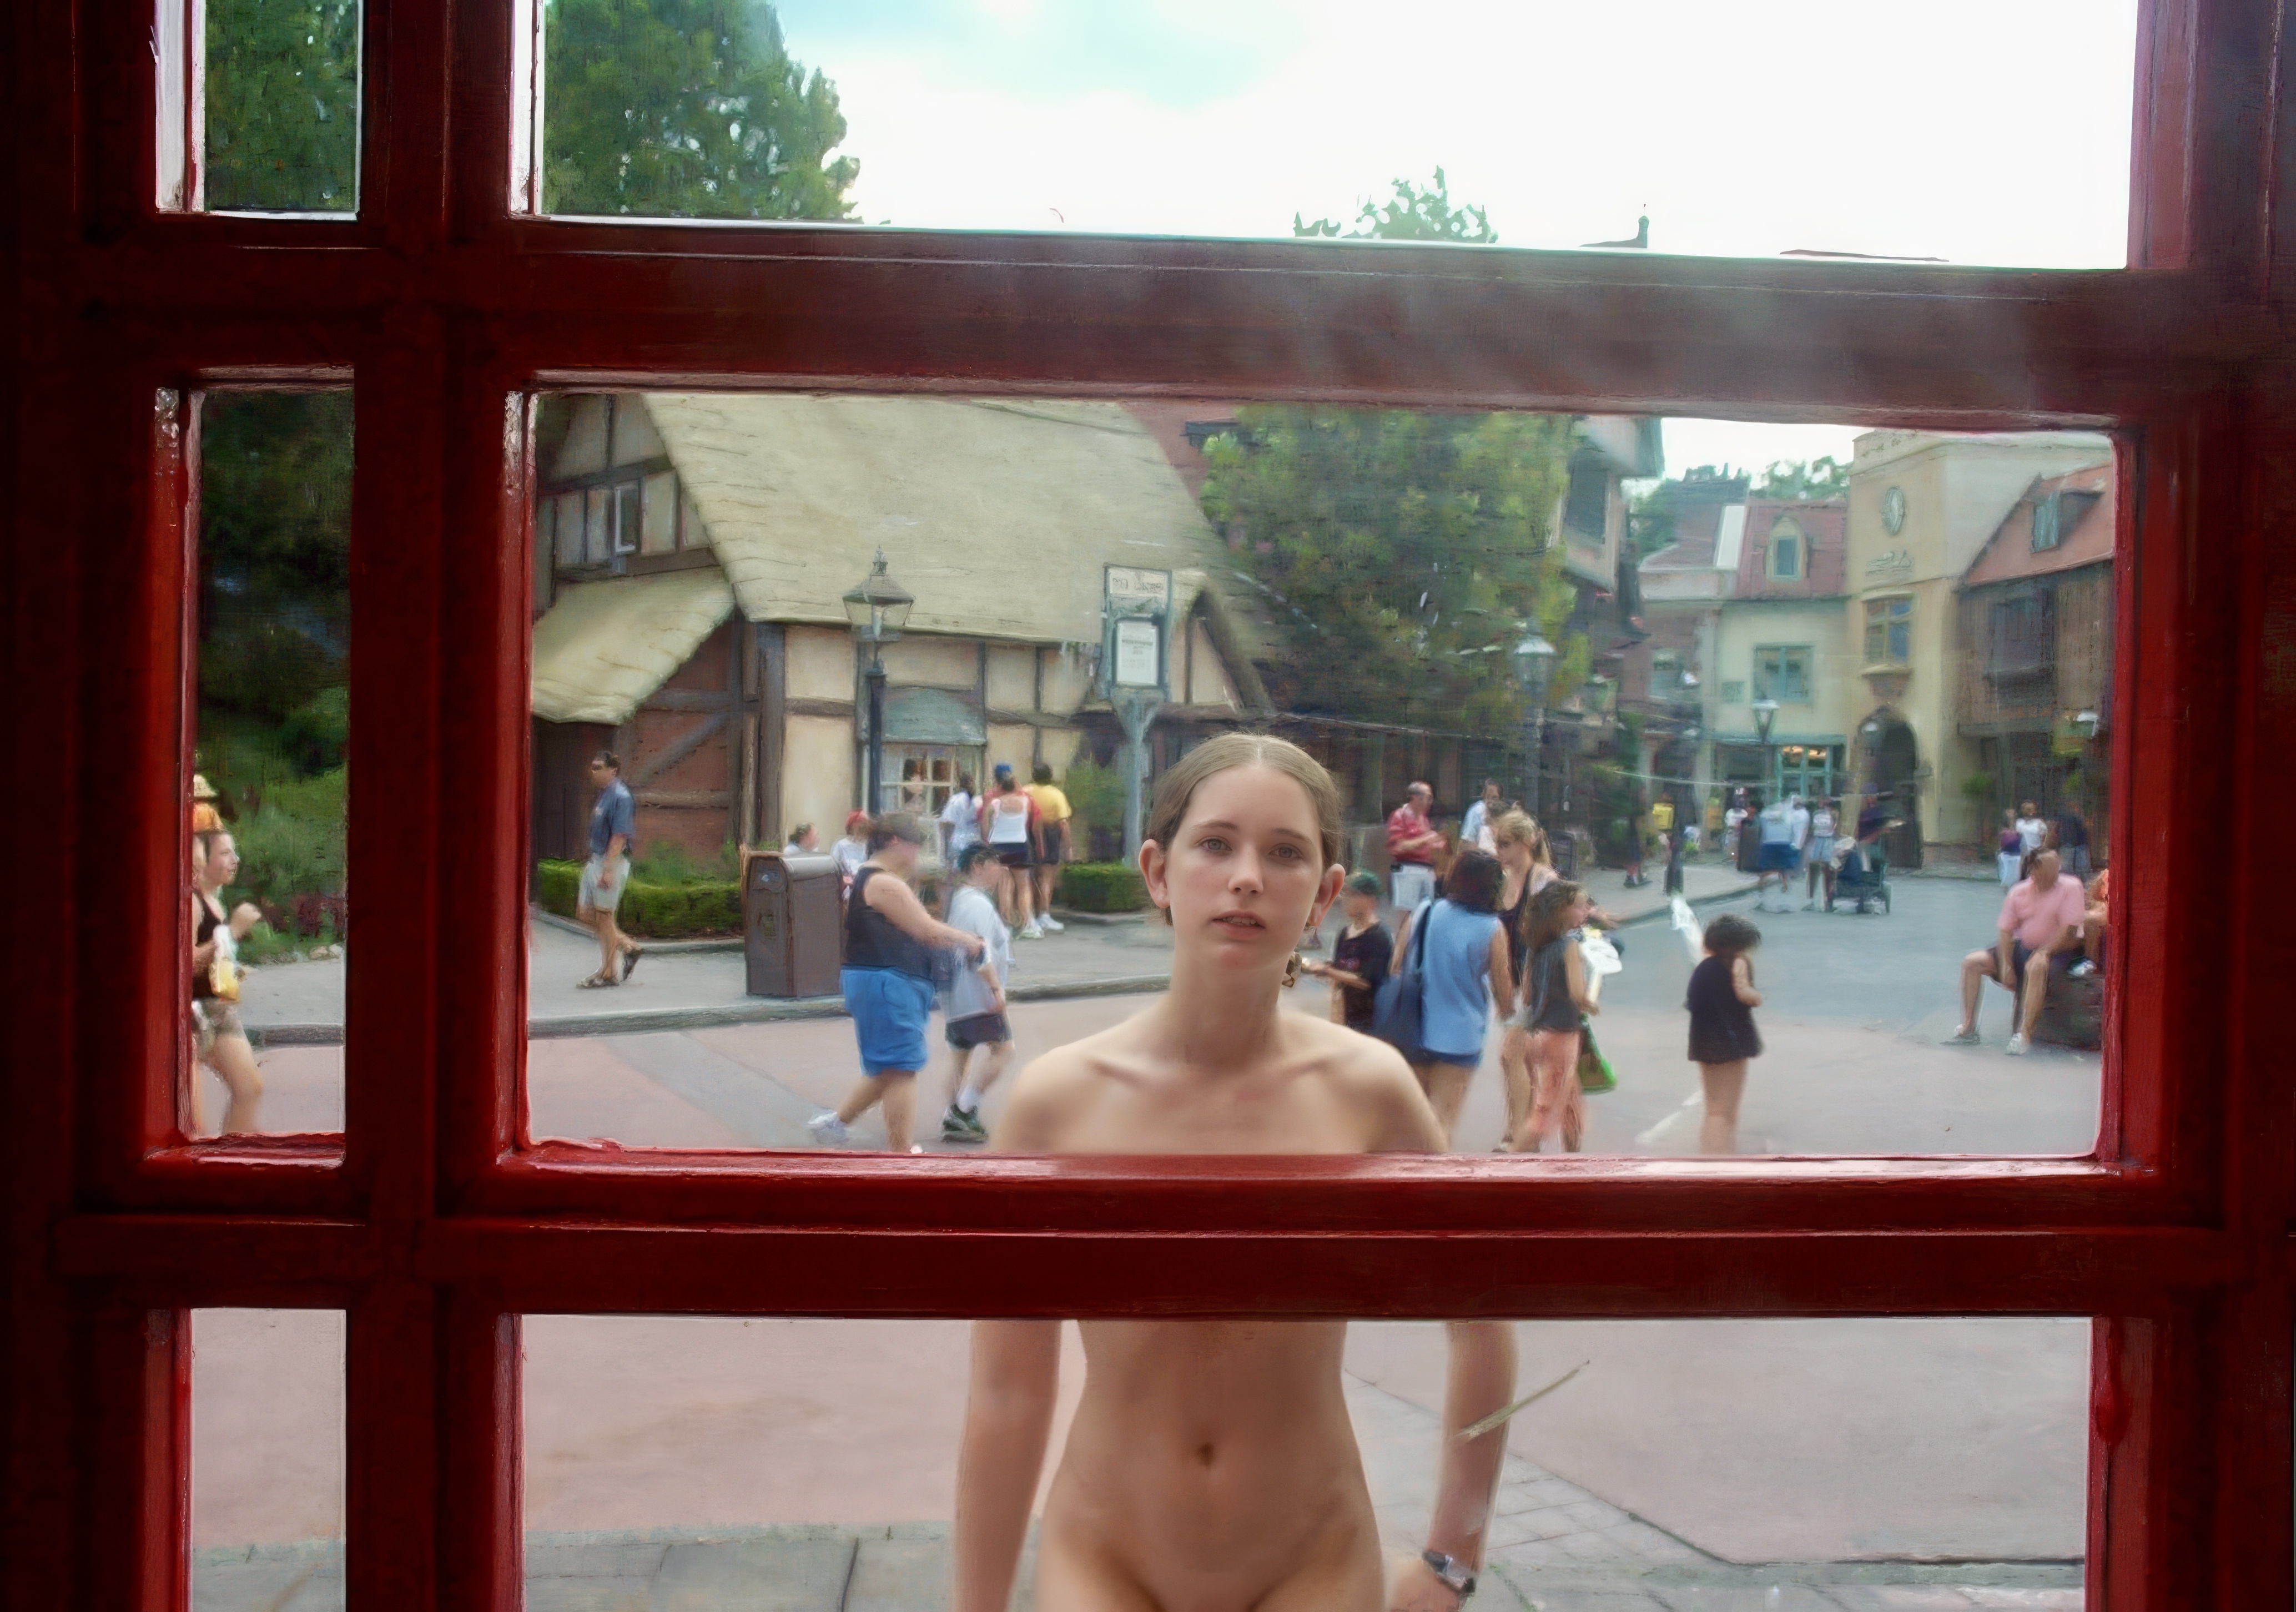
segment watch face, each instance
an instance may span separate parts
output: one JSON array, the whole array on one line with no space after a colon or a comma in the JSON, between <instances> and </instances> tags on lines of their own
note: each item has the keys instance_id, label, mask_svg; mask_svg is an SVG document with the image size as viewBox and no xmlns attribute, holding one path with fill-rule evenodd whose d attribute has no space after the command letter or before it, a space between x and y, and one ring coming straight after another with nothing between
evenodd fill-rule
<instances>
[{"instance_id":1,"label":"watch face","mask_svg":"<svg viewBox=\"0 0 2296 1612\"><path fill-rule=\"evenodd\" d=\"M1906 496L1901 487L1893 486L1886 490L1882 497L1882 511L1883 523L1887 532L1893 536L1898 534L1903 527L1906 510Z\"/></svg>"}]
</instances>

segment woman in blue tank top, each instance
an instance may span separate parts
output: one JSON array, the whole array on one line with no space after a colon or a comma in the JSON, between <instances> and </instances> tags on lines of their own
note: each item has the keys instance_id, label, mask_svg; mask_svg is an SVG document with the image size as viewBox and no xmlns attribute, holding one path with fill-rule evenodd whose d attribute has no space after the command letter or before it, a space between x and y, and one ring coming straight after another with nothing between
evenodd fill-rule
<instances>
[{"instance_id":1,"label":"woman in blue tank top","mask_svg":"<svg viewBox=\"0 0 2296 1612\"><path fill-rule=\"evenodd\" d=\"M1406 921L1394 952L1398 962L1410 955L1414 924L1426 923L1422 1043L1427 1059L1413 1065L1449 1143L1471 1076L1480 1063L1494 1002L1502 1019L1513 1010L1513 985L1503 926L1496 910L1503 879L1502 866L1490 854L1472 847L1461 850L1446 878L1443 896Z\"/></svg>"}]
</instances>

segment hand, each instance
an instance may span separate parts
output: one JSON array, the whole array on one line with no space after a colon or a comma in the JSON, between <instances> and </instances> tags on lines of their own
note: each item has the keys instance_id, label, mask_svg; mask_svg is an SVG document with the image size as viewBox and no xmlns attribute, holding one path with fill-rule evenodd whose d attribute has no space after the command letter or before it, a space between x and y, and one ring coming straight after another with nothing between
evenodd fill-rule
<instances>
[{"instance_id":1,"label":"hand","mask_svg":"<svg viewBox=\"0 0 2296 1612\"><path fill-rule=\"evenodd\" d=\"M1330 970L1330 965L1325 961L1312 959L1304 961L1302 964L1302 971L1311 976L1321 977L1327 975Z\"/></svg>"},{"instance_id":2,"label":"hand","mask_svg":"<svg viewBox=\"0 0 2296 1612\"><path fill-rule=\"evenodd\" d=\"M1422 1559L1396 1559L1390 1563L1388 1604L1389 1612L1456 1612L1462 1602L1457 1593L1438 1578Z\"/></svg>"},{"instance_id":3,"label":"hand","mask_svg":"<svg viewBox=\"0 0 2296 1612\"><path fill-rule=\"evenodd\" d=\"M971 959L977 962L985 958L987 947L985 939L977 935L969 935L966 938L966 950Z\"/></svg>"},{"instance_id":4,"label":"hand","mask_svg":"<svg viewBox=\"0 0 2296 1612\"><path fill-rule=\"evenodd\" d=\"M614 882L611 865L603 867L596 881L596 888L602 890L610 889Z\"/></svg>"}]
</instances>

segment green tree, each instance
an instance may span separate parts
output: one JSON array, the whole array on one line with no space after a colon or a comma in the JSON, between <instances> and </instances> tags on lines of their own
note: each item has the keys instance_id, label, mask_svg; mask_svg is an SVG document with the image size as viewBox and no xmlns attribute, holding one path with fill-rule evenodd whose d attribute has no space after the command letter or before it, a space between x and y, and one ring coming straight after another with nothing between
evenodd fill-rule
<instances>
[{"instance_id":1,"label":"green tree","mask_svg":"<svg viewBox=\"0 0 2296 1612\"><path fill-rule=\"evenodd\" d=\"M349 211L356 208L358 134L358 34L361 9L356 0L209 0L205 11L205 206L217 211Z\"/></svg>"},{"instance_id":2,"label":"green tree","mask_svg":"<svg viewBox=\"0 0 2296 1612\"><path fill-rule=\"evenodd\" d=\"M1808 462L1777 461L1769 464L1751 495L1756 497L1796 500L1846 497L1849 466L1829 455Z\"/></svg>"},{"instance_id":3,"label":"green tree","mask_svg":"<svg viewBox=\"0 0 2296 1612\"><path fill-rule=\"evenodd\" d=\"M1576 598L1548 544L1564 487L1573 423L1566 417L1527 414L1471 415L1273 405L1240 410L1237 432L1211 443L1203 507L1240 544L1242 562L1286 624L1288 645L1273 691L1288 706L1391 723L1432 723L1487 733L1513 732L1522 711L1509 656L1527 620L1557 641ZM1385 204L1365 203L1349 229L1328 218L1292 224L1297 236L1488 242L1497 240L1482 207L1455 205L1439 167L1425 188L1398 178ZM1553 698L1563 698L1587 673L1584 635L1571 635L1555 670Z\"/></svg>"},{"instance_id":4,"label":"green tree","mask_svg":"<svg viewBox=\"0 0 2296 1612\"><path fill-rule=\"evenodd\" d=\"M856 160L829 155L845 138L846 126L831 81L790 59L772 7L717 0L548 0L545 10L545 207L558 213L759 219L844 219L852 216L846 195L859 172Z\"/></svg>"},{"instance_id":5,"label":"green tree","mask_svg":"<svg viewBox=\"0 0 2296 1612\"><path fill-rule=\"evenodd\" d=\"M1486 733L1512 732L1522 711L1509 656L1527 620L1556 639L1575 600L1548 546L1573 425L1568 417L1529 414L1439 415L1411 412L1270 406L1240 410L1237 432L1214 440L1203 498L1208 515L1240 541L1242 557L1288 629L1289 651L1277 675L1277 696L1293 708L1320 709L1374 722L1431 723ZM1567 696L1572 664L1584 677L1583 642L1555 680L1554 699Z\"/></svg>"},{"instance_id":6,"label":"green tree","mask_svg":"<svg viewBox=\"0 0 2296 1612\"><path fill-rule=\"evenodd\" d=\"M1325 217L1308 224L1296 212L1292 227L1296 237L1373 239L1491 244L1498 240L1480 206L1452 207L1444 168L1436 168L1430 186L1421 189L1403 178L1393 180L1391 198L1383 205L1365 201L1352 227L1343 230L1338 221Z\"/></svg>"},{"instance_id":7,"label":"green tree","mask_svg":"<svg viewBox=\"0 0 2296 1612\"><path fill-rule=\"evenodd\" d=\"M199 682L202 705L283 729L284 745L303 771L323 771L340 757L342 723L340 691L347 667L352 440L350 393L332 391L213 394L202 406L199 580L201 636Z\"/></svg>"}]
</instances>

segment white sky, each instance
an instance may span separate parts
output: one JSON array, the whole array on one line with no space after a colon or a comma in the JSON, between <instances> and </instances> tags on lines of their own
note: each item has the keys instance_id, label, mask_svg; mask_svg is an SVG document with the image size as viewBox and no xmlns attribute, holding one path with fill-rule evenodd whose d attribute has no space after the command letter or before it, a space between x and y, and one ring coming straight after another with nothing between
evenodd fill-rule
<instances>
[{"instance_id":1,"label":"white sky","mask_svg":"<svg viewBox=\"0 0 2296 1612\"><path fill-rule=\"evenodd\" d=\"M1564 247L1629 236L1646 210L1654 251L1755 256L1802 248L2043 267L2119 266L2125 259L2136 0L1429 0L1408 7L1340 0L778 0L791 53L836 84L862 175L854 199L867 221L914 226L1287 237L1294 211L1345 219L1398 176L1423 180L1443 165L1454 200L1485 206L1503 246ZM1852 431L1670 421L1667 468L1848 454Z\"/></svg>"}]
</instances>

